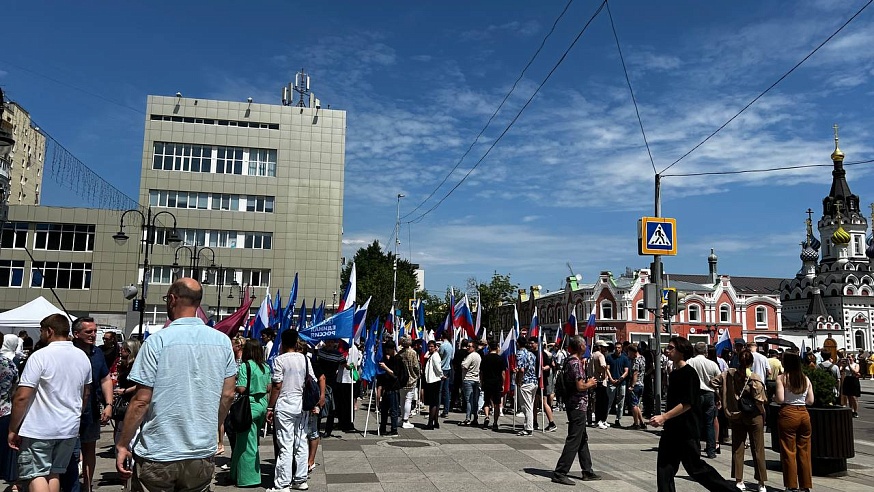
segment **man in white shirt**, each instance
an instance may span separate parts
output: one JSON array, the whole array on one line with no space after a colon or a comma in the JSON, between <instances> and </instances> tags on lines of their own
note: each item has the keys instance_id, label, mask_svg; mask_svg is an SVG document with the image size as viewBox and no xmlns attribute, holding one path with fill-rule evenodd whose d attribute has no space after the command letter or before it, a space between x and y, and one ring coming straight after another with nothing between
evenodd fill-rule
<instances>
[{"instance_id":1,"label":"man in white shirt","mask_svg":"<svg viewBox=\"0 0 874 492\"><path fill-rule=\"evenodd\" d=\"M758 345L754 342L748 342L747 347L752 352L753 358L753 363L751 367L751 372L758 374L763 382L767 380L768 375L770 371L770 367L767 358L762 354L758 352Z\"/></svg>"},{"instance_id":2,"label":"man in white shirt","mask_svg":"<svg viewBox=\"0 0 874 492\"><path fill-rule=\"evenodd\" d=\"M54 314L43 319L40 324L40 338L49 344L31 355L22 373L18 388L13 399L13 406L9 426L8 445L14 450L20 451L18 462L20 479L29 481L28 490L35 492L58 492L60 488L59 475L65 472L71 457L79 431L80 419L91 381L91 363L83 351L75 347L69 339L70 323L64 315Z\"/></svg>"},{"instance_id":3,"label":"man in white shirt","mask_svg":"<svg viewBox=\"0 0 874 492\"><path fill-rule=\"evenodd\" d=\"M699 418L704 429L706 440L706 456L713 460L716 456L714 420L716 416L715 395L714 389L710 384L710 380L720 374L718 365L706 357L708 349L706 342L697 342L694 347L696 356L687 361L687 365L691 366L696 372L700 381L700 411Z\"/></svg>"},{"instance_id":4,"label":"man in white shirt","mask_svg":"<svg viewBox=\"0 0 874 492\"><path fill-rule=\"evenodd\" d=\"M346 433L357 433L358 431L354 426L354 408L353 401L355 397L354 392L357 379L353 377L353 368L356 376L359 374L361 362L361 354L357 346L353 344L350 345L345 364L341 365L337 375L337 384L334 391L334 402L336 406L336 412L339 428Z\"/></svg>"},{"instance_id":5,"label":"man in white shirt","mask_svg":"<svg viewBox=\"0 0 874 492\"><path fill-rule=\"evenodd\" d=\"M607 343L601 339L594 342L594 350L592 350L590 361L591 367L588 372L593 375L598 384L595 388L595 415L596 425L601 429L607 429L609 426L606 421L607 415L609 411L608 405L607 378L607 370L606 357L604 354L607 350Z\"/></svg>"}]
</instances>

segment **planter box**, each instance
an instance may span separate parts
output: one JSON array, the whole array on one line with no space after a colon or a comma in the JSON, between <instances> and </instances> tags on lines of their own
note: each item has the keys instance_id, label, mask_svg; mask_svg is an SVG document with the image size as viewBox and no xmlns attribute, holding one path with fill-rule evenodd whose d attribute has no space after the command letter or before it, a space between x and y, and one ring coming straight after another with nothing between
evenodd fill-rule
<instances>
[{"instance_id":1,"label":"planter box","mask_svg":"<svg viewBox=\"0 0 874 492\"><path fill-rule=\"evenodd\" d=\"M847 407L806 407L810 416L812 429L811 438L811 457L813 474L817 476L844 476L847 471L847 459L854 457L853 418L851 409ZM780 406L772 403L769 408L768 424L771 434L772 450L780 452L777 416Z\"/></svg>"}]
</instances>

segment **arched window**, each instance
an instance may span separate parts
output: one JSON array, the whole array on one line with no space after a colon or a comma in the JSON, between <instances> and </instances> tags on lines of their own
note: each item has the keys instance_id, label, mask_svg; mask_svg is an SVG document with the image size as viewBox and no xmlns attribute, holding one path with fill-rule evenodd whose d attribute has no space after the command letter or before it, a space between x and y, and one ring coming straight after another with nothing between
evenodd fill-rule
<instances>
[{"instance_id":1,"label":"arched window","mask_svg":"<svg viewBox=\"0 0 874 492\"><path fill-rule=\"evenodd\" d=\"M636 320L648 320L648 315L647 311L644 306L644 301L637 301L636 308Z\"/></svg>"},{"instance_id":2,"label":"arched window","mask_svg":"<svg viewBox=\"0 0 874 492\"><path fill-rule=\"evenodd\" d=\"M756 315L756 328L767 328L767 311L766 307L762 306L757 306L755 311Z\"/></svg>"},{"instance_id":3,"label":"arched window","mask_svg":"<svg viewBox=\"0 0 874 492\"><path fill-rule=\"evenodd\" d=\"M720 323L731 323L731 307L727 304L722 304L719 309Z\"/></svg>"},{"instance_id":4,"label":"arched window","mask_svg":"<svg viewBox=\"0 0 874 492\"><path fill-rule=\"evenodd\" d=\"M601 319L609 320L613 318L613 306L612 301L606 300L601 302Z\"/></svg>"},{"instance_id":5,"label":"arched window","mask_svg":"<svg viewBox=\"0 0 874 492\"><path fill-rule=\"evenodd\" d=\"M697 304L690 304L687 309L688 313L688 318L689 322L701 322L701 307Z\"/></svg>"}]
</instances>

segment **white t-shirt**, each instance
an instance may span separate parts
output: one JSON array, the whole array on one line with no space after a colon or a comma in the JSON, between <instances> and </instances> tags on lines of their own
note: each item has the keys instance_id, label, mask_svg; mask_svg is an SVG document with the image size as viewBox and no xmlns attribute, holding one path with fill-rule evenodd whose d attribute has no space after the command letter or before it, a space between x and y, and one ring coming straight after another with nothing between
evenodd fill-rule
<instances>
[{"instance_id":1,"label":"white t-shirt","mask_svg":"<svg viewBox=\"0 0 874 492\"><path fill-rule=\"evenodd\" d=\"M83 405L83 392L85 385L90 384L92 379L91 364L88 356L69 341L56 341L33 353L27 361L21 375L20 385L36 389L33 403L27 411L18 435L34 439L66 439L78 436Z\"/></svg>"},{"instance_id":2,"label":"white t-shirt","mask_svg":"<svg viewBox=\"0 0 874 492\"><path fill-rule=\"evenodd\" d=\"M348 353L346 365L343 365L338 372L337 380L338 382L348 384L353 383L351 371L349 368L350 363L359 369L361 362L361 355L359 349L354 344L350 346Z\"/></svg>"},{"instance_id":3,"label":"white t-shirt","mask_svg":"<svg viewBox=\"0 0 874 492\"><path fill-rule=\"evenodd\" d=\"M311 363L304 354L297 352L287 352L277 357L274 362L272 379L273 383L282 383L282 387L276 402L276 411L282 411L297 414L302 413L302 405L303 387L305 379L305 371L315 378Z\"/></svg>"},{"instance_id":4,"label":"white t-shirt","mask_svg":"<svg viewBox=\"0 0 874 492\"><path fill-rule=\"evenodd\" d=\"M766 357L760 353L756 352L752 352L753 358L753 363L751 367L751 371L759 375L762 381L766 381L769 370L770 370L768 361Z\"/></svg>"}]
</instances>

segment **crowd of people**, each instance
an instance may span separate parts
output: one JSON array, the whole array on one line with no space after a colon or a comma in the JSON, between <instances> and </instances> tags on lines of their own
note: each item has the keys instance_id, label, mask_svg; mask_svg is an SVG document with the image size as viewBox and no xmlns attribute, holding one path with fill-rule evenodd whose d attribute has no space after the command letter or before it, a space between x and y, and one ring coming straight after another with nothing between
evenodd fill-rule
<instances>
[{"instance_id":1,"label":"crowd of people","mask_svg":"<svg viewBox=\"0 0 874 492\"><path fill-rule=\"evenodd\" d=\"M25 483L33 492L93 490L97 443L103 425L113 423L117 472L140 490L208 490L216 472L215 457L226 454L225 441L230 447L227 482L242 488L262 485L260 440L271 434L276 459L270 491L308 490L308 477L315 467L320 440L336 432L357 433L355 413L366 400L367 426L374 410L376 433L388 437L398 436L398 429L436 430L448 422L498 431L512 429L521 437L558 430L555 413L566 412L567 438L551 480L573 486L568 474L577 457L585 480L598 480L588 448L587 427L639 429L663 428L657 463L658 490L674 490L673 479L681 462L691 477L712 490L744 490L744 458L749 448L758 491L765 491L764 432L769 401L780 405L777 417L784 485L788 491L811 488L810 420L804 407L813 403L813 389L802 369L811 365L835 375L835 390L856 413L860 378L867 377L852 354L840 354L836 364L829 352L769 351L767 358L754 343L740 342L717 358L714 346L674 337L658 355L644 344L594 341L590 347L580 336L567 336L563 343L542 345L540 337L519 337L511 365L496 340L457 339L448 331L438 340L384 337L375 378L362 380L362 349L332 339L308 344L295 329L284 330L276 341L274 331L265 328L257 339L230 337L205 325L196 315L203 289L194 279L184 278L172 284L164 298L170 323L142 343L136 339L121 340L112 332L105 332L102 345L96 345L97 325L92 318L77 318L72 324L61 314L43 319L37 343L25 335L5 335L0 352L0 429L6 429L9 438L0 451L0 477L11 483ZM732 451L731 484L704 460L714 458L729 443ZM653 378L658 366L663 367L664 413L657 409Z\"/></svg>"}]
</instances>

